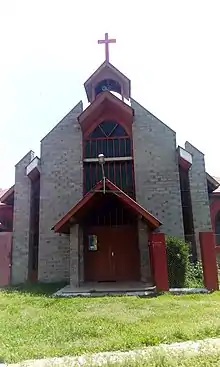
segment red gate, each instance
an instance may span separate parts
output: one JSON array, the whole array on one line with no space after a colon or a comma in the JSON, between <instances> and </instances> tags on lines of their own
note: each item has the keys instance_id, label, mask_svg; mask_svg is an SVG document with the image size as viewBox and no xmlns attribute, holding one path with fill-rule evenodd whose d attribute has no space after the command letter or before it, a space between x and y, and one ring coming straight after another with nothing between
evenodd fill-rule
<instances>
[{"instance_id":1,"label":"red gate","mask_svg":"<svg viewBox=\"0 0 220 367\"><path fill-rule=\"evenodd\" d=\"M10 232L0 232L0 287L9 285L10 281L11 257L11 251L12 237L12 233Z\"/></svg>"}]
</instances>

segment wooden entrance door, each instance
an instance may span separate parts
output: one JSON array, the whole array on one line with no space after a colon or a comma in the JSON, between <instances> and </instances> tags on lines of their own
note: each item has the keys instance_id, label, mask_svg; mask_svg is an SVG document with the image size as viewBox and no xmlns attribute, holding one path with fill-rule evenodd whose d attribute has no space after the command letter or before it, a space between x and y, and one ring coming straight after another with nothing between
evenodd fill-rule
<instances>
[{"instance_id":1,"label":"wooden entrance door","mask_svg":"<svg viewBox=\"0 0 220 367\"><path fill-rule=\"evenodd\" d=\"M140 279L140 265L136 226L122 226L124 225L116 227L104 226L90 227L85 231L84 244L84 253L85 281L136 281ZM88 235L97 235L97 251L89 251Z\"/></svg>"}]
</instances>

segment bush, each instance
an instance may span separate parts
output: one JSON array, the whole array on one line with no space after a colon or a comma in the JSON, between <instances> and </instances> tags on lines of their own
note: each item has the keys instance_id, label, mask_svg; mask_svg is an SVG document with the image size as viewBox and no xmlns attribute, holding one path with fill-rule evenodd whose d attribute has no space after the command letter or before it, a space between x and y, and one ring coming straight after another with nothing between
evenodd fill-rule
<instances>
[{"instance_id":1,"label":"bush","mask_svg":"<svg viewBox=\"0 0 220 367\"><path fill-rule=\"evenodd\" d=\"M167 259L168 267L169 287L173 288L181 288L185 286L187 277L187 272L189 268L189 245L179 238L167 236L166 241Z\"/></svg>"},{"instance_id":2,"label":"bush","mask_svg":"<svg viewBox=\"0 0 220 367\"><path fill-rule=\"evenodd\" d=\"M186 287L193 288L198 288L196 287L202 288L204 287L203 278L203 270L201 261L198 261L194 263L189 263L186 280Z\"/></svg>"},{"instance_id":3,"label":"bush","mask_svg":"<svg viewBox=\"0 0 220 367\"><path fill-rule=\"evenodd\" d=\"M201 261L191 263L189 259L190 259L189 248L190 248L189 244L178 238L174 237L169 237L169 235L166 239L167 260L168 266L169 287L174 288L172 287L179 288L186 287L193 288L204 287L203 280L203 272L202 265Z\"/></svg>"}]
</instances>

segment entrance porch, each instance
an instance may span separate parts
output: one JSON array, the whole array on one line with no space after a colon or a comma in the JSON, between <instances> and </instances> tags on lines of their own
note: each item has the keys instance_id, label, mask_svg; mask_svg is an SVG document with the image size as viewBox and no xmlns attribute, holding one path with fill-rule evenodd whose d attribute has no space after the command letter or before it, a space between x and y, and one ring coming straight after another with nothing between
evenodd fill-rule
<instances>
[{"instance_id":1,"label":"entrance porch","mask_svg":"<svg viewBox=\"0 0 220 367\"><path fill-rule=\"evenodd\" d=\"M82 293L101 293L106 292L108 293L147 292L150 288L152 292L153 281L151 265L148 242L148 237L161 223L134 200L126 194L110 181L106 179L106 189L104 194L102 190L102 181L97 184L94 189L85 195L53 228L56 232L69 234L70 242L70 286L63 290L64 293L78 294L77 289Z\"/></svg>"}]
</instances>

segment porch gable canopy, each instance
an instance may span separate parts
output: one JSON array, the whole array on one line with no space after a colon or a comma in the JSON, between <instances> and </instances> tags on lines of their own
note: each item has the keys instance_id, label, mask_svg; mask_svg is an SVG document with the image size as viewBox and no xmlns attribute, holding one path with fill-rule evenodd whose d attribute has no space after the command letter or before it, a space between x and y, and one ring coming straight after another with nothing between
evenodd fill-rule
<instances>
[{"instance_id":1,"label":"porch gable canopy","mask_svg":"<svg viewBox=\"0 0 220 367\"><path fill-rule=\"evenodd\" d=\"M83 212L85 212L85 209L91 208L94 204L98 193L100 194L100 192L103 186L103 181L101 180L95 185L91 191L90 191L80 200L56 223L52 229L57 233L69 233L69 229L72 224L78 223L80 216L82 219ZM139 204L118 187L109 180L105 179L106 187L109 191L111 193L117 196L119 200L130 208L135 214L140 216L144 220L148 223L151 228L154 229L158 228L162 223L158 219L145 209ZM105 195L109 195L107 191Z\"/></svg>"}]
</instances>

